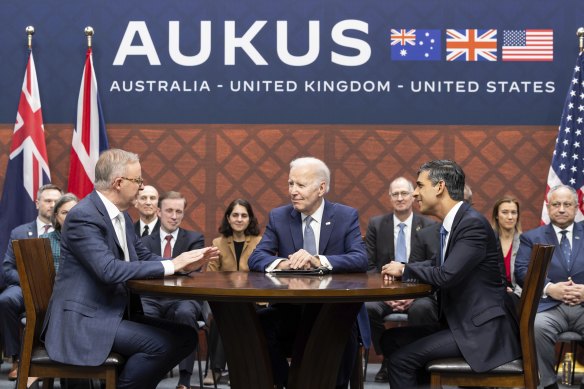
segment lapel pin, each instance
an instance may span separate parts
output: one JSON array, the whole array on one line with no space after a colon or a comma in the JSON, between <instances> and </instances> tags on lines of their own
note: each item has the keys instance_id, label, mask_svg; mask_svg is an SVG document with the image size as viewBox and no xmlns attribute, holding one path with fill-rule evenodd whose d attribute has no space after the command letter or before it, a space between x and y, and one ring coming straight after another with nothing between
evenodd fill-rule
<instances>
[{"instance_id":1,"label":"lapel pin","mask_svg":"<svg viewBox=\"0 0 584 389\"><path fill-rule=\"evenodd\" d=\"M573 237L577 240L578 240L581 238L578 236Z\"/></svg>"},{"instance_id":2,"label":"lapel pin","mask_svg":"<svg viewBox=\"0 0 584 389\"><path fill-rule=\"evenodd\" d=\"M327 224L327 226L331 224L330 220L329 222L328 220L325 224L326 226Z\"/></svg>"}]
</instances>

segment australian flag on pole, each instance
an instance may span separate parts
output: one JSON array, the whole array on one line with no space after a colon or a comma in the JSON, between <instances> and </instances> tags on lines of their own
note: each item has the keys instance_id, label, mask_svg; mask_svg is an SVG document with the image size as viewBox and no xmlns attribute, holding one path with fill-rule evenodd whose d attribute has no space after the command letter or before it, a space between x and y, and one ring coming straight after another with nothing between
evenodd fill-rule
<instances>
[{"instance_id":1,"label":"australian flag on pole","mask_svg":"<svg viewBox=\"0 0 584 389\"><path fill-rule=\"evenodd\" d=\"M573 187L577 191L579 202L576 213L576 221L584 220L583 205L584 183L584 79L583 75L584 67L584 54L580 53L577 60L563 110L551 164L548 175L546 191L546 197L550 188L562 184ZM542 214L542 223L546 224L550 222L545 199Z\"/></svg>"},{"instance_id":2,"label":"australian flag on pole","mask_svg":"<svg viewBox=\"0 0 584 389\"><path fill-rule=\"evenodd\" d=\"M70 158L70 166L68 182L68 192L72 192L80 198L84 197L92 191L94 186L94 172L97 161L101 152L109 148L104 119L99 98L97 84L93 65L92 50L89 46L86 55L86 59L80 89L78 100L76 125L73 134Z\"/></svg>"},{"instance_id":3,"label":"australian flag on pole","mask_svg":"<svg viewBox=\"0 0 584 389\"><path fill-rule=\"evenodd\" d=\"M41 186L50 183L50 174L42 115L40 97L35 66L32 51L30 51L20 97L7 168L0 205L0 247L2 261L6 251L11 230L19 225L33 221L38 215L35 203L38 190Z\"/></svg>"}]
</instances>

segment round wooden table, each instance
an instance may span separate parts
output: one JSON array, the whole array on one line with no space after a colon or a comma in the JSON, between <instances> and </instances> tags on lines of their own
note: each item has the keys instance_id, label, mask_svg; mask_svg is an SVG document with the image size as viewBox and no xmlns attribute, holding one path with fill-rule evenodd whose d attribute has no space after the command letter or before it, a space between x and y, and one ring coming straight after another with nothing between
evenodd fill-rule
<instances>
[{"instance_id":1,"label":"round wooden table","mask_svg":"<svg viewBox=\"0 0 584 389\"><path fill-rule=\"evenodd\" d=\"M207 272L193 273L188 276L173 276L162 279L132 280L127 283L133 293L194 299L208 300L221 334L229 367L231 386L235 389L274 389L270 360L266 343L253 302L266 301L273 303L302 303L317 311L316 320L299 329L290 366L288 388L317 389L334 388L343 351L361 305L365 301L371 301L415 298L430 295L431 289L430 285L392 281L384 281L379 273L332 274L321 276L275 275L252 272Z\"/></svg>"}]
</instances>

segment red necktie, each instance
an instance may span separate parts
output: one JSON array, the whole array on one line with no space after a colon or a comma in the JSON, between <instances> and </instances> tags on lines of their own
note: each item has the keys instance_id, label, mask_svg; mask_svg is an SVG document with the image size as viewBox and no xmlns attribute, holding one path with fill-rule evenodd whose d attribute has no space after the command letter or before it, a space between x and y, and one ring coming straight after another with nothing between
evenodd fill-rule
<instances>
[{"instance_id":1,"label":"red necktie","mask_svg":"<svg viewBox=\"0 0 584 389\"><path fill-rule=\"evenodd\" d=\"M168 235L164 238L166 239L166 243L164 248L163 257L166 258L172 258L171 241L173 237L172 235Z\"/></svg>"}]
</instances>

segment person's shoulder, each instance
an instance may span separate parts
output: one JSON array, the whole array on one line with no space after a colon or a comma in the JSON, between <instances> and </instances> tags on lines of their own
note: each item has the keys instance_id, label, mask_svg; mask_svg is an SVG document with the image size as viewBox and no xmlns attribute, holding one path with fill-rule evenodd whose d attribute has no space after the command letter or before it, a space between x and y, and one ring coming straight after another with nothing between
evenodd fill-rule
<instances>
[{"instance_id":1,"label":"person's shoulder","mask_svg":"<svg viewBox=\"0 0 584 389\"><path fill-rule=\"evenodd\" d=\"M373 224L375 225L380 223L385 220L391 220L393 217L393 213L391 212L383 214L381 214L372 216L369 220L369 224Z\"/></svg>"},{"instance_id":2,"label":"person's shoulder","mask_svg":"<svg viewBox=\"0 0 584 389\"><path fill-rule=\"evenodd\" d=\"M526 231L523 231L520 236L522 238L531 238L538 237L544 235L549 231L553 231L553 226L550 224L545 224L547 225L542 225ZM576 223L574 227L576 228Z\"/></svg>"},{"instance_id":3,"label":"person's shoulder","mask_svg":"<svg viewBox=\"0 0 584 389\"><path fill-rule=\"evenodd\" d=\"M436 224L438 224L435 220L430 218L414 212L413 215L413 224L422 226L422 228L423 228Z\"/></svg>"},{"instance_id":4,"label":"person's shoulder","mask_svg":"<svg viewBox=\"0 0 584 389\"><path fill-rule=\"evenodd\" d=\"M336 213L344 213L348 214L353 213L358 213L357 209L353 207L340 203L330 202L332 201L325 200L325 212L327 212L327 208Z\"/></svg>"},{"instance_id":5,"label":"person's shoulder","mask_svg":"<svg viewBox=\"0 0 584 389\"><path fill-rule=\"evenodd\" d=\"M185 229L181 227L180 229L179 227L179 234L189 239L196 239L203 238L203 234L201 232L192 230Z\"/></svg>"}]
</instances>

